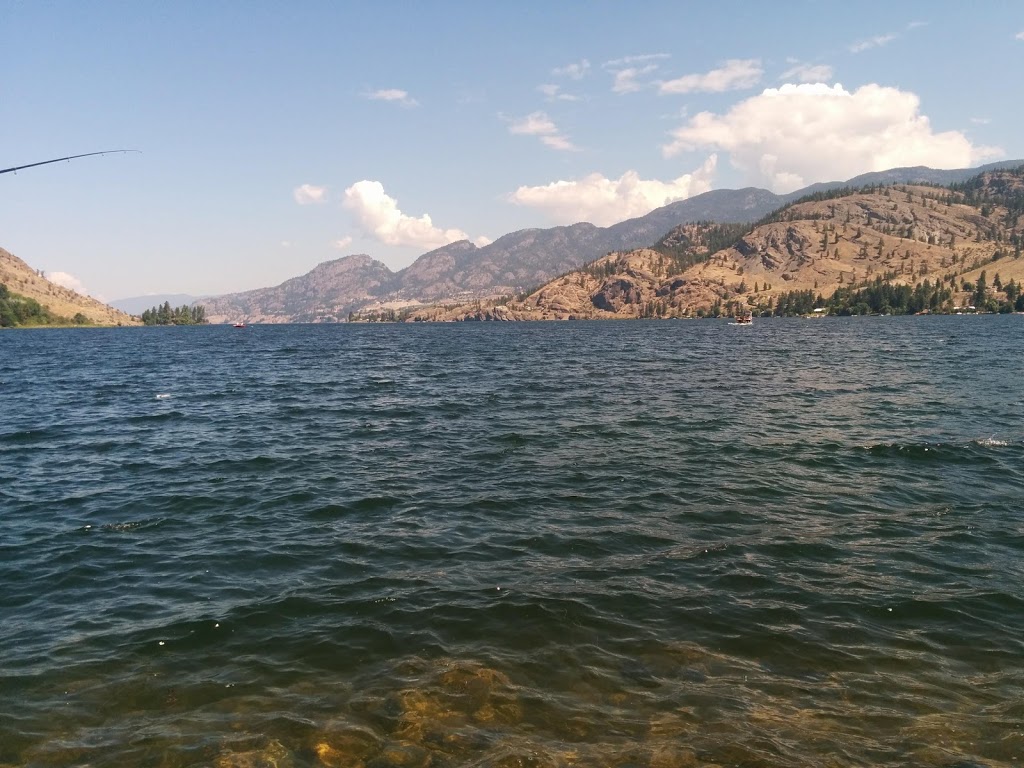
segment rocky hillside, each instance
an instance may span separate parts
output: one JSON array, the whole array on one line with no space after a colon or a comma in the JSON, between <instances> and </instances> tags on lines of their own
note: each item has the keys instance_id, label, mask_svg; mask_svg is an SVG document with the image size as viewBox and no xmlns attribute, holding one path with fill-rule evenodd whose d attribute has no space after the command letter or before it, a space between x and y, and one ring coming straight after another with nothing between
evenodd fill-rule
<instances>
[{"instance_id":1,"label":"rocky hillside","mask_svg":"<svg viewBox=\"0 0 1024 768\"><path fill-rule=\"evenodd\" d=\"M950 311L976 302L979 280L985 287L983 298L996 304L1014 298L1014 285L1024 281L1024 221L1024 171L988 171L952 188L901 185L819 193L780 209L752 227L735 229L711 224L677 227L654 247L610 254L578 270L570 272L523 298L496 303L479 302L422 309L407 315L410 320L531 319L682 317L743 311L768 314L798 294L827 298L837 291L853 292L880 283L893 286L927 286L933 299L930 310Z\"/></svg>"},{"instance_id":2,"label":"rocky hillside","mask_svg":"<svg viewBox=\"0 0 1024 768\"><path fill-rule=\"evenodd\" d=\"M645 216L604 228L587 223L544 229L527 229L508 234L481 248L467 241L453 243L420 256L412 265L396 273L366 255L348 256L319 265L311 272L274 287L203 299L210 322L326 322L344 320L351 311L393 309L440 301L474 300L519 292L538 285L611 251L636 247L651 241L679 222L704 219L752 221L781 205L784 199L764 190L719 190L665 206Z\"/></svg>"},{"instance_id":3,"label":"rocky hillside","mask_svg":"<svg viewBox=\"0 0 1024 768\"><path fill-rule=\"evenodd\" d=\"M346 319L350 310L375 302L378 296L387 291L395 276L385 265L366 255L354 255L321 264L305 275L288 280L278 286L205 299L200 302L206 309L206 318L213 323L242 321L254 323L313 322L336 322Z\"/></svg>"},{"instance_id":4,"label":"rocky hillside","mask_svg":"<svg viewBox=\"0 0 1024 768\"><path fill-rule=\"evenodd\" d=\"M5 284L11 292L36 301L55 315L69 319L80 313L92 324L108 326L131 325L140 325L138 319L105 304L89 296L85 296L56 284L43 277L24 261L5 250L0 249L0 284Z\"/></svg>"},{"instance_id":5,"label":"rocky hillside","mask_svg":"<svg viewBox=\"0 0 1024 768\"><path fill-rule=\"evenodd\" d=\"M646 215L603 228L587 223L544 229L529 229L507 234L488 246L480 247L463 240L422 255L412 265L396 273L366 255L350 256L320 265L311 272L279 286L202 300L213 323L241 320L249 322L315 322L344 320L353 311L397 312L411 306L441 302L477 301L529 290L608 253L625 251L651 244L671 228L686 222L707 221L752 223L800 196L800 191L781 197L763 189L748 188L737 190L717 190L667 205ZM949 183L977 175L977 170L940 171L921 167L896 169L857 178L852 183L908 182ZM844 186L839 182L814 185L812 189L821 192Z\"/></svg>"}]
</instances>

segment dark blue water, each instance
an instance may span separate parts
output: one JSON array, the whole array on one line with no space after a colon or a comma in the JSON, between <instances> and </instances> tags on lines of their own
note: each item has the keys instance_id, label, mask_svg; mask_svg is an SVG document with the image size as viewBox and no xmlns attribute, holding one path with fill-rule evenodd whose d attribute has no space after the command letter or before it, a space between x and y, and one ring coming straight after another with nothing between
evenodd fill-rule
<instances>
[{"instance_id":1,"label":"dark blue water","mask_svg":"<svg viewBox=\"0 0 1024 768\"><path fill-rule=\"evenodd\" d=\"M720 321L72 330L0 332L0 766L538 766L1005 766L1024 761L1024 316L758 320L748 329Z\"/></svg>"}]
</instances>

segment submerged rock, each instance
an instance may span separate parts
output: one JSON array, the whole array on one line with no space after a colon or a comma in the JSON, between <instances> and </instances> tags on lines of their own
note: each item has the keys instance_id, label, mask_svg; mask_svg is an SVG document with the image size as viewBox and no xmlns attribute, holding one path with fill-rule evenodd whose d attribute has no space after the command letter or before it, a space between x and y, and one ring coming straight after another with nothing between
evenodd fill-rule
<instances>
[{"instance_id":1,"label":"submerged rock","mask_svg":"<svg viewBox=\"0 0 1024 768\"><path fill-rule=\"evenodd\" d=\"M219 755L214 764L216 768L294 768L296 762L293 754L277 740L272 740L263 748L242 752L229 752Z\"/></svg>"}]
</instances>

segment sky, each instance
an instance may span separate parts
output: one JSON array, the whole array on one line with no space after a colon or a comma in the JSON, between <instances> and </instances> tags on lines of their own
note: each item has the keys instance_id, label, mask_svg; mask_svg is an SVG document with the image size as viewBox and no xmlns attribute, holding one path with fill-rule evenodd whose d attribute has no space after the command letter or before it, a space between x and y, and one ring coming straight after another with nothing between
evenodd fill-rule
<instances>
[{"instance_id":1,"label":"sky","mask_svg":"<svg viewBox=\"0 0 1024 768\"><path fill-rule=\"evenodd\" d=\"M258 2L67 2L0 0L0 169L90 151L125 148L138 152L91 157L0 175L0 245L57 281L107 301L147 294L213 295L277 284L332 259L363 252L398 270L432 249L463 238L483 245L511 231L586 221L605 226L712 189L758 186L780 192L902 165L958 168L1024 157L1024 4L1017 2L832 2L809 0L778 2L479 2Z\"/></svg>"}]
</instances>

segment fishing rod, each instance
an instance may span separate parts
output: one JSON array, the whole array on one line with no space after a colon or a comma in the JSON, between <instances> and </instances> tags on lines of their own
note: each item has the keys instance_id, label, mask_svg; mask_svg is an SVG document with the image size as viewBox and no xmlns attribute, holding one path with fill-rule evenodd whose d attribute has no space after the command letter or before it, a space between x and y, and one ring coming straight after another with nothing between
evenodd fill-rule
<instances>
[{"instance_id":1,"label":"fishing rod","mask_svg":"<svg viewBox=\"0 0 1024 768\"><path fill-rule=\"evenodd\" d=\"M109 150L75 155L49 160L14 167L0 170L0 174L9 173L28 168L80 158L84 157L117 153L137 152L142 153L138 150L128 149L121 149L117 150Z\"/></svg>"}]
</instances>

